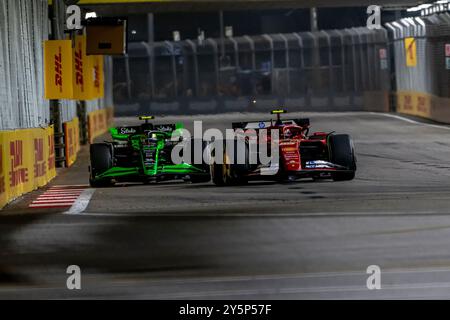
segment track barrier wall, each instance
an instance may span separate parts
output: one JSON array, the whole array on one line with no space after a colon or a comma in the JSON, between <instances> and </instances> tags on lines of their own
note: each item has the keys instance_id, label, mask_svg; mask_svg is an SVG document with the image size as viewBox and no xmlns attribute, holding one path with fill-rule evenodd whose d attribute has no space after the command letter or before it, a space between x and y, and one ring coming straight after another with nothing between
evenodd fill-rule
<instances>
[{"instance_id":1,"label":"track barrier wall","mask_svg":"<svg viewBox=\"0 0 450 320\"><path fill-rule=\"evenodd\" d=\"M397 112L425 118L444 123L450 123L450 13L444 13L423 17L407 18L387 24L392 42L392 46L394 51L396 82L397 89L396 96Z\"/></svg>"},{"instance_id":2,"label":"track barrier wall","mask_svg":"<svg viewBox=\"0 0 450 320\"><path fill-rule=\"evenodd\" d=\"M433 120L439 122L450 123L450 99L424 93L416 92L397 92L397 111L400 113L416 116Z\"/></svg>"},{"instance_id":3,"label":"track barrier wall","mask_svg":"<svg viewBox=\"0 0 450 320\"><path fill-rule=\"evenodd\" d=\"M113 125L114 119L114 108L105 108L101 109L88 113L88 133L89 143L93 143L96 138L107 132L109 128Z\"/></svg>"},{"instance_id":4,"label":"track barrier wall","mask_svg":"<svg viewBox=\"0 0 450 320\"><path fill-rule=\"evenodd\" d=\"M0 131L0 209L12 200L26 193L34 190L45 185L56 176L53 127L42 128Z\"/></svg>"},{"instance_id":5,"label":"track barrier wall","mask_svg":"<svg viewBox=\"0 0 450 320\"><path fill-rule=\"evenodd\" d=\"M75 162L77 158L78 153L80 150L80 144L79 121L78 116L71 121L63 123L64 129L65 146L66 162L66 166L71 167Z\"/></svg>"}]
</instances>

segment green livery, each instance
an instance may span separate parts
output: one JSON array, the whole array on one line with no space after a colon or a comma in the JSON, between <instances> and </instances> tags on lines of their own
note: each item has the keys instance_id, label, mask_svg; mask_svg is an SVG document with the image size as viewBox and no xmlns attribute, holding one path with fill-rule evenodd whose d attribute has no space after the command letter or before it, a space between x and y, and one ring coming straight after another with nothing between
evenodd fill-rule
<instances>
[{"instance_id":1,"label":"green livery","mask_svg":"<svg viewBox=\"0 0 450 320\"><path fill-rule=\"evenodd\" d=\"M172 150L181 140L181 134L182 124L156 125L149 122L154 117L139 117L146 122L138 126L127 126L111 128L110 132L113 142L91 144L90 149L91 164L90 169L90 186L95 187L111 186L116 182L142 182L146 183L178 179L189 180L194 183L210 181L210 170L207 164L196 165L187 163L174 164L171 159ZM193 147L193 143L189 144Z\"/></svg>"}]
</instances>

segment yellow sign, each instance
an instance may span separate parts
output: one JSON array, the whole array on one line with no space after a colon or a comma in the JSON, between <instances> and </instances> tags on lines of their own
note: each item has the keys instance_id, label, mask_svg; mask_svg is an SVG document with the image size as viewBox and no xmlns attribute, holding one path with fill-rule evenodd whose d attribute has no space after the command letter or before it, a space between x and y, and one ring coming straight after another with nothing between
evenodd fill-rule
<instances>
[{"instance_id":1,"label":"yellow sign","mask_svg":"<svg viewBox=\"0 0 450 320\"><path fill-rule=\"evenodd\" d=\"M44 62L45 84L45 99L71 99L73 95L72 70L72 42L69 40L53 40L44 42Z\"/></svg>"},{"instance_id":2,"label":"yellow sign","mask_svg":"<svg viewBox=\"0 0 450 320\"><path fill-rule=\"evenodd\" d=\"M407 67L416 67L417 65L417 50L416 39L414 38L406 38L405 41L406 62Z\"/></svg>"},{"instance_id":3,"label":"yellow sign","mask_svg":"<svg viewBox=\"0 0 450 320\"><path fill-rule=\"evenodd\" d=\"M424 93L414 92L398 92L398 98L397 111L400 113L408 114L421 117L427 118L431 118L432 108L432 99L430 95Z\"/></svg>"},{"instance_id":4,"label":"yellow sign","mask_svg":"<svg viewBox=\"0 0 450 320\"><path fill-rule=\"evenodd\" d=\"M77 158L77 155L80 149L79 128L79 120L76 116L72 121L64 123L64 131L65 145L66 163L67 167L72 166L75 162Z\"/></svg>"},{"instance_id":5,"label":"yellow sign","mask_svg":"<svg viewBox=\"0 0 450 320\"><path fill-rule=\"evenodd\" d=\"M102 109L96 110L88 114L88 129L89 143L93 143L95 138L101 135L107 131L109 127L113 125L114 119L114 112L113 108L106 108Z\"/></svg>"},{"instance_id":6,"label":"yellow sign","mask_svg":"<svg viewBox=\"0 0 450 320\"><path fill-rule=\"evenodd\" d=\"M94 98L92 85L93 81L93 73L91 67L92 62L90 58L86 54L86 36L77 36L75 39L75 45L73 49L73 64L74 68L73 77L73 99L80 100L89 100Z\"/></svg>"},{"instance_id":7,"label":"yellow sign","mask_svg":"<svg viewBox=\"0 0 450 320\"><path fill-rule=\"evenodd\" d=\"M45 99L51 99L91 100L104 97L104 64L103 56L86 56L86 36L76 36L73 49L71 40L58 40L46 41L44 45L45 63L44 61L45 79Z\"/></svg>"},{"instance_id":8,"label":"yellow sign","mask_svg":"<svg viewBox=\"0 0 450 320\"><path fill-rule=\"evenodd\" d=\"M5 131L0 131L0 209L10 201L25 193L30 192L45 185L56 176L53 127L43 128Z\"/></svg>"},{"instance_id":9,"label":"yellow sign","mask_svg":"<svg viewBox=\"0 0 450 320\"><path fill-rule=\"evenodd\" d=\"M103 56L97 55L93 55L95 56L89 56L90 62L91 60L90 66L92 74L92 88L93 92L92 94L93 98L103 98L104 96L104 60Z\"/></svg>"}]
</instances>

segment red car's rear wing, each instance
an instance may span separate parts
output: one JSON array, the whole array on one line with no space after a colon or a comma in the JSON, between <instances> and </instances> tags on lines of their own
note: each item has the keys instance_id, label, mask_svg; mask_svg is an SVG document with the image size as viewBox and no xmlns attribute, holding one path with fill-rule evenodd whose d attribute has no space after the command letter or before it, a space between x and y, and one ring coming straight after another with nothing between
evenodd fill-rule
<instances>
[{"instance_id":1,"label":"red car's rear wing","mask_svg":"<svg viewBox=\"0 0 450 320\"><path fill-rule=\"evenodd\" d=\"M239 129L254 129L256 130L268 128L268 127L276 125L276 120L268 120L264 121L239 122L234 123L233 122L232 127L234 130ZM303 127L308 127L310 124L310 119L308 118L301 118L299 119L293 119L281 120L282 124L285 125L297 125Z\"/></svg>"}]
</instances>

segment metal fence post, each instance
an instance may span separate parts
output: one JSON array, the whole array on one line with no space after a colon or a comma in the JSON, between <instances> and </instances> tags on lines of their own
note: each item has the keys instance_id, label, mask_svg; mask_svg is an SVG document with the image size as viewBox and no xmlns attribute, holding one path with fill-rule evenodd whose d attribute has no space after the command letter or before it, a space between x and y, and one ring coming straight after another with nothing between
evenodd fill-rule
<instances>
[{"instance_id":1,"label":"metal fence post","mask_svg":"<svg viewBox=\"0 0 450 320\"><path fill-rule=\"evenodd\" d=\"M57 100L50 100L50 109L52 122L54 126L55 154L55 163L57 167L64 167L66 158L65 151L64 131L63 128L61 112L60 108L61 108L60 102ZM64 5L61 0L54 0L50 8L51 22L52 29L50 40L56 40L62 37L62 32L60 29L60 15Z\"/></svg>"},{"instance_id":2,"label":"metal fence post","mask_svg":"<svg viewBox=\"0 0 450 320\"><path fill-rule=\"evenodd\" d=\"M291 69L290 66L289 47L289 42L285 35L281 34L279 34L280 38L281 38L284 40L285 46L285 58L287 74L287 94L290 95L291 93L291 77L290 73Z\"/></svg>"},{"instance_id":3,"label":"metal fence post","mask_svg":"<svg viewBox=\"0 0 450 320\"><path fill-rule=\"evenodd\" d=\"M214 57L215 76L215 90L214 90L216 95L218 94L219 84L219 60L218 56L219 52L217 43L212 39L208 37L207 42L211 43L212 47L213 47Z\"/></svg>"},{"instance_id":4,"label":"metal fence post","mask_svg":"<svg viewBox=\"0 0 450 320\"><path fill-rule=\"evenodd\" d=\"M268 40L270 48L271 56L271 65L270 69L271 75L271 87L270 89L272 95L273 93L274 84L273 86L274 75L273 71L274 69L274 60L275 62L274 55L274 45L273 40L269 35L265 34L262 36L267 40Z\"/></svg>"},{"instance_id":5,"label":"metal fence post","mask_svg":"<svg viewBox=\"0 0 450 320\"><path fill-rule=\"evenodd\" d=\"M333 107L334 105L334 101L335 91L333 77L334 73L333 72L332 51L331 38L329 34L325 31L321 31L322 34L324 34L327 40L328 54L328 69L329 77L328 86L328 90L329 106Z\"/></svg>"},{"instance_id":6,"label":"metal fence post","mask_svg":"<svg viewBox=\"0 0 450 320\"><path fill-rule=\"evenodd\" d=\"M165 43L169 49L171 53L172 71L174 87L174 97L177 98L178 96L178 84L177 73L175 55L174 48L173 44L169 41L165 41Z\"/></svg>"},{"instance_id":7,"label":"metal fence post","mask_svg":"<svg viewBox=\"0 0 450 320\"><path fill-rule=\"evenodd\" d=\"M194 65L194 74L195 88L194 93L195 91L195 96L199 96L199 70L198 63L197 48L194 42L193 41L188 39L186 42L191 48L192 50Z\"/></svg>"}]
</instances>

